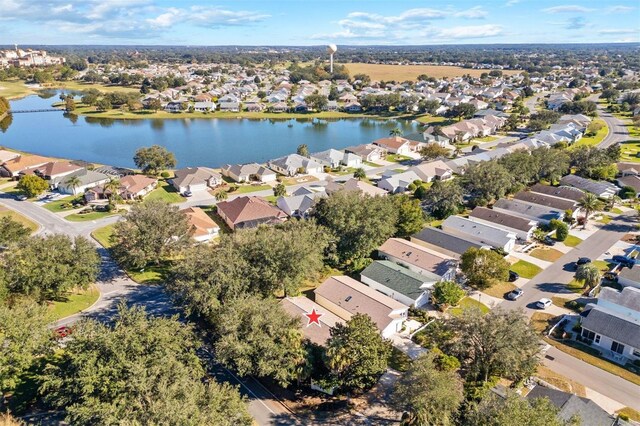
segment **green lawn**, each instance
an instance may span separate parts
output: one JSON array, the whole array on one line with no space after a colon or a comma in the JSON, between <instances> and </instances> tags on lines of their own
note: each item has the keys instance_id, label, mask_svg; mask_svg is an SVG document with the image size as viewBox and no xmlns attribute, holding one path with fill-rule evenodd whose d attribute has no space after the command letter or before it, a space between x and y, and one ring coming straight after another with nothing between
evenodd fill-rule
<instances>
[{"instance_id":1,"label":"green lawn","mask_svg":"<svg viewBox=\"0 0 640 426\"><path fill-rule=\"evenodd\" d=\"M432 116L427 114L420 116L415 119L421 123L435 125L445 126L454 123L455 121L451 119L445 117L439 116Z\"/></svg>"},{"instance_id":2,"label":"green lawn","mask_svg":"<svg viewBox=\"0 0 640 426\"><path fill-rule=\"evenodd\" d=\"M100 294L98 290L95 286L89 287L89 289L67 295L63 300L51 302L51 316L54 321L64 318L77 313L93 305L98 299Z\"/></svg>"},{"instance_id":3,"label":"green lawn","mask_svg":"<svg viewBox=\"0 0 640 426\"><path fill-rule=\"evenodd\" d=\"M4 207L0 205L0 219L5 217L9 217L31 230L33 233L38 229L38 225L24 216L14 211Z\"/></svg>"},{"instance_id":4,"label":"green lawn","mask_svg":"<svg viewBox=\"0 0 640 426\"><path fill-rule=\"evenodd\" d=\"M281 184L282 182L285 186L301 184L302 183L307 183L319 181L320 180L316 177L311 175L307 175L305 176L301 176L287 177L282 179Z\"/></svg>"},{"instance_id":5,"label":"green lawn","mask_svg":"<svg viewBox=\"0 0 640 426\"><path fill-rule=\"evenodd\" d=\"M602 142L602 141L607 135L609 131L605 121L598 118L593 121L593 123L600 123L604 126L597 132L595 136L584 137L571 146L573 147L586 146L593 146L597 145Z\"/></svg>"},{"instance_id":6,"label":"green lawn","mask_svg":"<svg viewBox=\"0 0 640 426\"><path fill-rule=\"evenodd\" d=\"M48 210L55 213L72 209L74 208L69 206L71 206L71 202L77 198L80 199L83 197L77 197L73 195L67 197L61 198L51 202L44 204L43 207Z\"/></svg>"},{"instance_id":7,"label":"green lawn","mask_svg":"<svg viewBox=\"0 0 640 426\"><path fill-rule=\"evenodd\" d=\"M542 268L532 263L523 260L519 260L519 261L512 265L511 265L510 269L518 274L523 278L530 279L534 277L543 270Z\"/></svg>"},{"instance_id":8,"label":"green lawn","mask_svg":"<svg viewBox=\"0 0 640 426\"><path fill-rule=\"evenodd\" d=\"M411 160L412 158L407 156L395 154L390 154L385 157L385 159L386 161L391 162L396 162L396 163L408 160Z\"/></svg>"},{"instance_id":9,"label":"green lawn","mask_svg":"<svg viewBox=\"0 0 640 426\"><path fill-rule=\"evenodd\" d=\"M93 238L97 241L104 247L108 249L112 246L110 238L113 233L114 229L114 225L107 225L107 226L94 230L91 234Z\"/></svg>"},{"instance_id":10,"label":"green lawn","mask_svg":"<svg viewBox=\"0 0 640 426\"><path fill-rule=\"evenodd\" d=\"M26 87L23 80L10 80L8 81L0 81L0 95L10 100L19 98L36 93L33 89Z\"/></svg>"},{"instance_id":11,"label":"green lawn","mask_svg":"<svg viewBox=\"0 0 640 426\"><path fill-rule=\"evenodd\" d=\"M77 213L66 216L65 215L65 219L72 222L80 222L96 220L115 215L120 214L116 211L108 212L101 212L95 211L89 213L81 214Z\"/></svg>"},{"instance_id":12,"label":"green lawn","mask_svg":"<svg viewBox=\"0 0 640 426\"><path fill-rule=\"evenodd\" d=\"M555 249L549 248L537 248L532 250L530 254L532 256L539 259L550 262L556 262L559 258L563 256L563 253Z\"/></svg>"},{"instance_id":13,"label":"green lawn","mask_svg":"<svg viewBox=\"0 0 640 426\"><path fill-rule=\"evenodd\" d=\"M610 270L611 266L607 261L601 260L596 260L592 262L592 264L598 267L601 272L606 272Z\"/></svg>"},{"instance_id":14,"label":"green lawn","mask_svg":"<svg viewBox=\"0 0 640 426\"><path fill-rule=\"evenodd\" d=\"M640 162L640 157L637 157L637 155L640 151L640 129L634 126L628 118L625 120L627 129L629 133L629 140L621 143L621 161L632 162Z\"/></svg>"},{"instance_id":15,"label":"green lawn","mask_svg":"<svg viewBox=\"0 0 640 426\"><path fill-rule=\"evenodd\" d=\"M150 193L145 197L145 201L156 200L163 200L169 203L180 203L186 200L181 196L175 188L166 181L159 181L157 188Z\"/></svg>"},{"instance_id":16,"label":"green lawn","mask_svg":"<svg viewBox=\"0 0 640 426\"><path fill-rule=\"evenodd\" d=\"M367 161L364 161L364 164L371 167L378 168L383 167L382 165Z\"/></svg>"},{"instance_id":17,"label":"green lawn","mask_svg":"<svg viewBox=\"0 0 640 426\"><path fill-rule=\"evenodd\" d=\"M596 221L598 222L606 225L612 221L612 218L609 216L605 214L601 216L601 218Z\"/></svg>"},{"instance_id":18,"label":"green lawn","mask_svg":"<svg viewBox=\"0 0 640 426\"><path fill-rule=\"evenodd\" d=\"M575 279L572 279L567 285L567 289L575 293L581 294L585 292L586 288L585 288L583 283Z\"/></svg>"},{"instance_id":19,"label":"green lawn","mask_svg":"<svg viewBox=\"0 0 640 426\"><path fill-rule=\"evenodd\" d=\"M466 309L479 309L483 314L488 313L490 309L485 305L469 297L465 297L460 301L458 306L450 309L447 311L452 315L460 315Z\"/></svg>"},{"instance_id":20,"label":"green lawn","mask_svg":"<svg viewBox=\"0 0 640 426\"><path fill-rule=\"evenodd\" d=\"M564 242L563 242L566 246L571 247L575 247L580 244L583 240L577 237L572 235L568 235Z\"/></svg>"},{"instance_id":21,"label":"green lawn","mask_svg":"<svg viewBox=\"0 0 640 426\"><path fill-rule=\"evenodd\" d=\"M478 138L474 138L473 141L478 143L482 143L491 142L496 140L500 138L496 136L485 136L487 137Z\"/></svg>"},{"instance_id":22,"label":"green lawn","mask_svg":"<svg viewBox=\"0 0 640 426\"><path fill-rule=\"evenodd\" d=\"M233 232L226 222L222 219L220 215L217 214L216 210L216 206L209 206L205 207L201 207L207 214L220 228L220 234L230 234Z\"/></svg>"},{"instance_id":23,"label":"green lawn","mask_svg":"<svg viewBox=\"0 0 640 426\"><path fill-rule=\"evenodd\" d=\"M229 193L232 194L243 194L250 193L267 190L271 190L273 188L269 185L265 184L256 185L251 184L247 185L243 185L237 186L237 189Z\"/></svg>"},{"instance_id":24,"label":"green lawn","mask_svg":"<svg viewBox=\"0 0 640 426\"><path fill-rule=\"evenodd\" d=\"M516 288L516 285L510 282L502 282L498 282L487 289L481 290L486 294L498 298L504 298L505 294L510 292Z\"/></svg>"}]
</instances>

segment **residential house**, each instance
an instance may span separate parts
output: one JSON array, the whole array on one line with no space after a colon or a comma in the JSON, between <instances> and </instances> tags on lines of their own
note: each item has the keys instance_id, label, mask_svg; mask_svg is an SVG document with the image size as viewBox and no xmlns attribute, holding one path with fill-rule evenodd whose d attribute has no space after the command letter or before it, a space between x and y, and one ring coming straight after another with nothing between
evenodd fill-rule
<instances>
[{"instance_id":1,"label":"residential house","mask_svg":"<svg viewBox=\"0 0 640 426\"><path fill-rule=\"evenodd\" d=\"M199 112L206 112L215 111L216 107L216 103L209 101L199 101L194 103L193 108L194 106L194 111Z\"/></svg>"},{"instance_id":2,"label":"residential house","mask_svg":"<svg viewBox=\"0 0 640 426\"><path fill-rule=\"evenodd\" d=\"M279 101L269 107L270 111L276 113L282 113L287 111L288 110L288 106L285 102Z\"/></svg>"},{"instance_id":3,"label":"residential house","mask_svg":"<svg viewBox=\"0 0 640 426\"><path fill-rule=\"evenodd\" d=\"M453 171L443 160L434 160L432 161L425 162L407 169L416 173L423 182L431 182L435 180L447 181L453 177Z\"/></svg>"},{"instance_id":4,"label":"residential house","mask_svg":"<svg viewBox=\"0 0 640 426\"><path fill-rule=\"evenodd\" d=\"M232 101L230 102L219 101L219 110L225 112L239 112L240 110L240 104L241 103Z\"/></svg>"},{"instance_id":5,"label":"residential house","mask_svg":"<svg viewBox=\"0 0 640 426\"><path fill-rule=\"evenodd\" d=\"M376 187L366 182L359 180L355 178L351 178L341 185L341 189L348 191L355 191L372 196L378 196L387 195L387 191L381 188Z\"/></svg>"},{"instance_id":6,"label":"residential house","mask_svg":"<svg viewBox=\"0 0 640 426\"><path fill-rule=\"evenodd\" d=\"M77 195L82 193L86 190L93 187L105 184L111 180L111 177L105 174L89 170L84 168L66 175L58 185L59 192L66 194ZM75 185L71 185L72 178L77 178L79 184Z\"/></svg>"},{"instance_id":7,"label":"residential house","mask_svg":"<svg viewBox=\"0 0 640 426\"><path fill-rule=\"evenodd\" d=\"M338 111L339 106L338 105L337 101L333 100L329 100L325 109L328 111Z\"/></svg>"},{"instance_id":8,"label":"residential house","mask_svg":"<svg viewBox=\"0 0 640 426\"><path fill-rule=\"evenodd\" d=\"M616 164L619 171L622 176L639 176L640 174L640 164L636 163L620 162ZM1 159L0 162L1 164Z\"/></svg>"},{"instance_id":9,"label":"residential house","mask_svg":"<svg viewBox=\"0 0 640 426\"><path fill-rule=\"evenodd\" d=\"M533 220L546 225L553 219L561 220L564 216L564 211L555 209L532 203L520 200L500 199L493 205L493 210L495 210L503 213L522 217L526 219Z\"/></svg>"},{"instance_id":10,"label":"residential house","mask_svg":"<svg viewBox=\"0 0 640 426\"><path fill-rule=\"evenodd\" d=\"M80 166L66 161L52 161L34 169L27 170L27 173L33 173L45 180L49 183L51 189L56 189L61 181L67 176L84 168Z\"/></svg>"},{"instance_id":11,"label":"residential house","mask_svg":"<svg viewBox=\"0 0 640 426\"><path fill-rule=\"evenodd\" d=\"M640 289L633 287L624 287L621 292L607 286L602 288L596 304L589 303L580 315L582 331L580 337L602 351L604 355L622 364L640 360Z\"/></svg>"},{"instance_id":12,"label":"residential house","mask_svg":"<svg viewBox=\"0 0 640 426\"><path fill-rule=\"evenodd\" d=\"M640 177L636 175L627 175L629 176L624 176L617 178L616 183L621 187L625 187L625 186L633 188L636 194L636 198L640 192Z\"/></svg>"},{"instance_id":13,"label":"residential house","mask_svg":"<svg viewBox=\"0 0 640 426\"><path fill-rule=\"evenodd\" d=\"M270 168L277 172L286 176L294 176L298 174L318 174L323 173L324 169L322 165L310 159L297 154L290 154L290 155L272 160L267 163Z\"/></svg>"},{"instance_id":14,"label":"residential house","mask_svg":"<svg viewBox=\"0 0 640 426\"><path fill-rule=\"evenodd\" d=\"M527 191L521 191L513 195L515 199L524 201L563 211L576 209L577 202L570 200L563 199L533 192Z\"/></svg>"},{"instance_id":15,"label":"residential house","mask_svg":"<svg viewBox=\"0 0 640 426\"><path fill-rule=\"evenodd\" d=\"M232 200L219 202L217 205L217 212L232 230L240 229L253 228L263 224L275 224L283 222L287 219L287 215L281 210L273 206L262 198L255 196L242 196Z\"/></svg>"},{"instance_id":16,"label":"residential house","mask_svg":"<svg viewBox=\"0 0 640 426\"><path fill-rule=\"evenodd\" d=\"M608 199L615 195L619 192L619 187L611 183L603 181L596 181L575 175L568 175L561 178L560 183L563 185L571 186L587 192L590 192L601 198Z\"/></svg>"},{"instance_id":17,"label":"residential house","mask_svg":"<svg viewBox=\"0 0 640 426\"><path fill-rule=\"evenodd\" d=\"M393 136L391 137L378 139L372 142L372 143L385 149L389 153L401 155L407 155L411 153L411 144L409 140L398 136Z\"/></svg>"},{"instance_id":18,"label":"residential house","mask_svg":"<svg viewBox=\"0 0 640 426\"><path fill-rule=\"evenodd\" d=\"M0 166L0 177L17 177L22 173L24 174L30 170L34 169L52 161L52 159L36 155L20 155L4 162Z\"/></svg>"},{"instance_id":19,"label":"residential house","mask_svg":"<svg viewBox=\"0 0 640 426\"><path fill-rule=\"evenodd\" d=\"M144 197L157 187L157 179L142 175L128 175L120 178L120 197L126 200L131 200Z\"/></svg>"},{"instance_id":20,"label":"residential house","mask_svg":"<svg viewBox=\"0 0 640 426\"><path fill-rule=\"evenodd\" d=\"M20 155L21 154L11 151L9 151L0 149L0 165L6 162L14 159L19 157Z\"/></svg>"},{"instance_id":21,"label":"residential house","mask_svg":"<svg viewBox=\"0 0 640 426\"><path fill-rule=\"evenodd\" d=\"M373 163L385 159L388 151L384 148L373 144L364 144L345 148L345 151L352 153L360 157L365 161Z\"/></svg>"},{"instance_id":22,"label":"residential house","mask_svg":"<svg viewBox=\"0 0 640 426\"><path fill-rule=\"evenodd\" d=\"M486 244L498 249L501 249L508 253L512 251L515 246L516 234L510 231L478 222L458 216L449 216L441 225L443 231L455 235L474 240L482 244Z\"/></svg>"},{"instance_id":23,"label":"residential house","mask_svg":"<svg viewBox=\"0 0 640 426\"><path fill-rule=\"evenodd\" d=\"M628 286L633 287L640 289L640 267L635 265L630 268L623 268L619 271L618 278L618 284L624 287Z\"/></svg>"},{"instance_id":24,"label":"residential house","mask_svg":"<svg viewBox=\"0 0 640 426\"><path fill-rule=\"evenodd\" d=\"M192 238L197 242L207 242L219 235L220 227L209 217L205 211L198 207L188 207L181 211L187 216Z\"/></svg>"},{"instance_id":25,"label":"residential house","mask_svg":"<svg viewBox=\"0 0 640 426\"><path fill-rule=\"evenodd\" d=\"M314 290L315 302L344 320L348 320L355 314L359 313L369 315L384 338L388 338L401 331L408 314L409 307L347 276L333 276L324 281L321 285Z\"/></svg>"},{"instance_id":26,"label":"residential house","mask_svg":"<svg viewBox=\"0 0 640 426\"><path fill-rule=\"evenodd\" d=\"M177 113L186 110L187 103L182 101L171 101L166 104L164 108L165 111L173 113Z\"/></svg>"},{"instance_id":27,"label":"residential house","mask_svg":"<svg viewBox=\"0 0 640 426\"><path fill-rule=\"evenodd\" d=\"M362 107L360 103L353 101L355 102L350 102L344 105L343 110L346 112L353 113L357 113L362 111Z\"/></svg>"},{"instance_id":28,"label":"residential house","mask_svg":"<svg viewBox=\"0 0 640 426\"><path fill-rule=\"evenodd\" d=\"M438 135L431 133L426 133L426 130L424 134L423 132L424 142L429 143L435 143L442 147L449 148L451 147L451 139L443 135Z\"/></svg>"},{"instance_id":29,"label":"residential house","mask_svg":"<svg viewBox=\"0 0 640 426\"><path fill-rule=\"evenodd\" d=\"M583 191L577 188L569 186L561 186L557 187L553 186L540 184L538 183L529 188L530 192L541 194L566 200L570 200L576 202L580 201L585 195Z\"/></svg>"},{"instance_id":30,"label":"residential house","mask_svg":"<svg viewBox=\"0 0 640 426\"><path fill-rule=\"evenodd\" d=\"M276 173L269 169L256 163L247 164L223 165L221 169L221 172L223 176L231 178L236 182L248 182L250 181L271 182L275 181L277 177Z\"/></svg>"},{"instance_id":31,"label":"residential house","mask_svg":"<svg viewBox=\"0 0 640 426\"><path fill-rule=\"evenodd\" d=\"M374 261L361 272L360 277L361 282L378 291L392 298L405 305L413 307L420 307L430 302L431 290L435 283L442 279L434 274L420 274L390 261L383 260L381 261Z\"/></svg>"},{"instance_id":32,"label":"residential house","mask_svg":"<svg viewBox=\"0 0 640 426\"><path fill-rule=\"evenodd\" d=\"M490 245L485 245L476 241L447 233L437 228L431 227L427 227L419 232L411 236L410 240L414 243L458 260L469 248L485 249L489 249Z\"/></svg>"},{"instance_id":33,"label":"residential house","mask_svg":"<svg viewBox=\"0 0 640 426\"><path fill-rule=\"evenodd\" d=\"M223 182L221 174L210 168L202 167L188 167L174 171L174 176L171 180L172 185L178 192L183 193L188 191L193 193L196 192L205 191L209 188L213 188L222 184Z\"/></svg>"},{"instance_id":34,"label":"residential house","mask_svg":"<svg viewBox=\"0 0 640 426\"><path fill-rule=\"evenodd\" d=\"M438 276L443 280L453 280L456 274L457 263L454 258L409 241L397 238L390 238L378 248L378 253L381 258L387 260L400 264L418 273L428 276L434 274Z\"/></svg>"},{"instance_id":35,"label":"residential house","mask_svg":"<svg viewBox=\"0 0 640 426\"><path fill-rule=\"evenodd\" d=\"M556 389L536 385L527 393L526 398L530 401L541 398L546 398L558 409L557 418L564 424L571 423L576 418L581 426L611 426L619 424L614 416L610 414L590 399Z\"/></svg>"},{"instance_id":36,"label":"residential house","mask_svg":"<svg viewBox=\"0 0 640 426\"><path fill-rule=\"evenodd\" d=\"M321 192L314 192L310 194L295 195L284 197L279 197L276 202L277 207L286 213L289 217L307 218L315 204L317 198L326 195Z\"/></svg>"},{"instance_id":37,"label":"residential house","mask_svg":"<svg viewBox=\"0 0 640 426\"><path fill-rule=\"evenodd\" d=\"M336 168L340 166L353 167L360 167L362 164L362 158L355 154L336 150L334 149L330 149L325 151L310 154L309 158L321 164L332 168Z\"/></svg>"},{"instance_id":38,"label":"residential house","mask_svg":"<svg viewBox=\"0 0 640 426\"><path fill-rule=\"evenodd\" d=\"M502 212L484 207L477 206L469 215L469 219L475 222L483 223L490 226L498 227L516 235L516 238L521 241L530 241L537 226L537 221L512 215Z\"/></svg>"},{"instance_id":39,"label":"residential house","mask_svg":"<svg viewBox=\"0 0 640 426\"><path fill-rule=\"evenodd\" d=\"M398 173L391 171L387 171L383 172L382 177L377 184L378 187L387 191L392 194L406 192L409 185L410 185L415 181L420 181L421 179L416 172L408 169L407 171Z\"/></svg>"},{"instance_id":40,"label":"residential house","mask_svg":"<svg viewBox=\"0 0 640 426\"><path fill-rule=\"evenodd\" d=\"M325 346L330 336L330 329L339 323L343 323L344 320L327 309L323 307L304 296L298 296L296 297L287 297L280 302L283 309L292 316L300 319L301 330L304 338L315 345L321 346ZM310 323L307 315L315 311L319 316L319 324Z\"/></svg>"}]
</instances>

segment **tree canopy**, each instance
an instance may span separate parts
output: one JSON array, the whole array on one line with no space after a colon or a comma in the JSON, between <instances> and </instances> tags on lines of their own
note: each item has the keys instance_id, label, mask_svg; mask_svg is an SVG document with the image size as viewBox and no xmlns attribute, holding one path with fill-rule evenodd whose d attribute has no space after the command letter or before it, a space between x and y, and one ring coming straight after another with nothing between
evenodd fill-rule
<instances>
[{"instance_id":1,"label":"tree canopy","mask_svg":"<svg viewBox=\"0 0 640 426\"><path fill-rule=\"evenodd\" d=\"M506 399L493 394L486 397L478 404L472 408L471 412L467 416L465 420L465 424L471 426L565 426L576 425L575 418L565 421L558 418L558 409L550 402L548 398L536 398L532 402L514 393L510 392Z\"/></svg>"},{"instance_id":2,"label":"tree canopy","mask_svg":"<svg viewBox=\"0 0 640 426\"><path fill-rule=\"evenodd\" d=\"M492 250L488 250L471 247L461 256L460 268L466 276L470 285L479 289L484 289L489 287L497 281L504 281L508 280L509 264L500 254Z\"/></svg>"},{"instance_id":3,"label":"tree canopy","mask_svg":"<svg viewBox=\"0 0 640 426\"><path fill-rule=\"evenodd\" d=\"M35 197L41 194L46 191L49 187L48 183L43 179L36 175L24 175L20 180L16 186L16 188L24 193L28 197Z\"/></svg>"},{"instance_id":4,"label":"tree canopy","mask_svg":"<svg viewBox=\"0 0 640 426\"><path fill-rule=\"evenodd\" d=\"M176 161L174 154L170 152L164 147L158 145L154 145L150 147L143 147L137 150L134 157L134 161L137 167L139 167L145 173L157 174L162 170L175 167Z\"/></svg>"}]
</instances>

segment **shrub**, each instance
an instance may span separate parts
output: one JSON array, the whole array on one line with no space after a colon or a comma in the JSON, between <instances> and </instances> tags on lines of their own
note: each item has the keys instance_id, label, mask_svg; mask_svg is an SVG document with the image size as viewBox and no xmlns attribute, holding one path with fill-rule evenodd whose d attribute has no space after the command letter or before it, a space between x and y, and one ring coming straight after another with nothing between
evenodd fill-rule
<instances>
[{"instance_id":1,"label":"shrub","mask_svg":"<svg viewBox=\"0 0 640 426\"><path fill-rule=\"evenodd\" d=\"M625 199L632 199L636 197L636 192L634 188L629 186L624 186L619 192L619 194L620 198Z\"/></svg>"},{"instance_id":2,"label":"shrub","mask_svg":"<svg viewBox=\"0 0 640 426\"><path fill-rule=\"evenodd\" d=\"M166 171L164 171L161 173L161 177L166 179L170 177L170 173Z\"/></svg>"},{"instance_id":3,"label":"shrub","mask_svg":"<svg viewBox=\"0 0 640 426\"><path fill-rule=\"evenodd\" d=\"M555 233L557 241L565 241L569 234L569 228L567 224L560 222L559 226L556 229L556 233Z\"/></svg>"}]
</instances>

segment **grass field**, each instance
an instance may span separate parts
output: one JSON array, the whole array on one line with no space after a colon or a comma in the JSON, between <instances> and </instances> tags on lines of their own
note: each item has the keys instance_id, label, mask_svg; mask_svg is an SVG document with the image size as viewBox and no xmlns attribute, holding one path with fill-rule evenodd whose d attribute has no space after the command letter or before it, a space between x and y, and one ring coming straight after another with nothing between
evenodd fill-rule
<instances>
[{"instance_id":1,"label":"grass field","mask_svg":"<svg viewBox=\"0 0 640 426\"><path fill-rule=\"evenodd\" d=\"M418 116L416 120L424 124L437 125L444 126L449 125L455 123L455 120L448 118L440 116L432 116L428 114Z\"/></svg>"},{"instance_id":2,"label":"grass field","mask_svg":"<svg viewBox=\"0 0 640 426\"><path fill-rule=\"evenodd\" d=\"M626 126L629 133L629 140L621 143L621 161L631 162L635 162L640 163L640 158L636 156L640 151L640 129L632 124L629 119L625 119Z\"/></svg>"},{"instance_id":3,"label":"grass field","mask_svg":"<svg viewBox=\"0 0 640 426\"><path fill-rule=\"evenodd\" d=\"M575 236L569 234L563 243L567 246L570 247L575 247L580 244L583 240Z\"/></svg>"},{"instance_id":4,"label":"grass field","mask_svg":"<svg viewBox=\"0 0 640 426\"><path fill-rule=\"evenodd\" d=\"M116 211L108 212L101 212L95 211L90 213L80 214L77 213L66 216L65 215L65 219L72 222L80 222L96 220L115 215L120 213Z\"/></svg>"},{"instance_id":5,"label":"grass field","mask_svg":"<svg viewBox=\"0 0 640 426\"><path fill-rule=\"evenodd\" d=\"M67 197L61 198L51 202L44 204L43 207L48 210L55 213L70 210L70 208L63 208L62 205L69 205L77 196L72 195ZM77 197L80 198L82 197Z\"/></svg>"},{"instance_id":6,"label":"grass field","mask_svg":"<svg viewBox=\"0 0 640 426\"><path fill-rule=\"evenodd\" d=\"M556 262L559 258L563 256L563 253L555 249L549 248L537 248L531 251L530 255L541 260L551 262Z\"/></svg>"},{"instance_id":7,"label":"grass field","mask_svg":"<svg viewBox=\"0 0 640 426\"><path fill-rule=\"evenodd\" d=\"M89 307L98 300L100 294L98 290L94 285L88 289L77 292L74 292L66 296L64 300L52 302L51 307L50 305L52 319L56 321L77 313Z\"/></svg>"},{"instance_id":8,"label":"grass field","mask_svg":"<svg viewBox=\"0 0 640 426\"><path fill-rule=\"evenodd\" d=\"M404 161L411 160L411 157L406 156L397 154L390 154L385 157L386 161L390 162L394 162L398 163Z\"/></svg>"},{"instance_id":9,"label":"grass field","mask_svg":"<svg viewBox=\"0 0 640 426\"><path fill-rule=\"evenodd\" d=\"M10 217L15 221L21 224L29 229L34 232L38 229L38 225L27 218L14 211L4 207L0 205L0 219L6 217Z\"/></svg>"},{"instance_id":10,"label":"grass field","mask_svg":"<svg viewBox=\"0 0 640 426\"><path fill-rule=\"evenodd\" d=\"M460 301L458 307L450 308L447 312L453 315L460 315L466 309L478 309L484 314L489 312L489 308L485 305L476 300L469 297L465 297Z\"/></svg>"},{"instance_id":11,"label":"grass field","mask_svg":"<svg viewBox=\"0 0 640 426\"><path fill-rule=\"evenodd\" d=\"M150 193L145 197L145 201L156 200L163 200L169 203L179 203L185 201L185 198L180 195L176 189L165 181L158 181L158 187Z\"/></svg>"},{"instance_id":12,"label":"grass field","mask_svg":"<svg viewBox=\"0 0 640 426\"><path fill-rule=\"evenodd\" d=\"M640 412L628 407L624 407L623 409L617 411L616 414L637 422L640 422Z\"/></svg>"},{"instance_id":13,"label":"grass field","mask_svg":"<svg viewBox=\"0 0 640 426\"><path fill-rule=\"evenodd\" d=\"M597 132L595 136L585 137L581 138L579 141L572 145L572 147L587 146L594 146L600 143L607 135L609 130L607 125L605 121L601 119L595 119L592 123L600 123L604 126Z\"/></svg>"},{"instance_id":14,"label":"grass field","mask_svg":"<svg viewBox=\"0 0 640 426\"><path fill-rule=\"evenodd\" d=\"M567 289L575 293L582 294L586 289L583 283L575 279L572 279L567 285Z\"/></svg>"},{"instance_id":15,"label":"grass field","mask_svg":"<svg viewBox=\"0 0 640 426\"><path fill-rule=\"evenodd\" d=\"M349 71L350 75L362 73L369 75L372 80L382 80L387 81L394 80L400 82L407 80L416 80L418 75L425 74L431 77L440 78L449 77L449 78L461 76L468 74L474 77L478 77L483 73L491 70L470 69L453 66L425 65L395 65L379 64L357 63L347 63L345 65ZM511 75L520 73L520 71L504 70L503 73L507 75Z\"/></svg>"},{"instance_id":16,"label":"grass field","mask_svg":"<svg viewBox=\"0 0 640 426\"><path fill-rule=\"evenodd\" d=\"M15 99L30 95L36 93L34 90L26 86L23 81L19 80L11 80L9 81L0 81L0 95L8 99Z\"/></svg>"},{"instance_id":17,"label":"grass field","mask_svg":"<svg viewBox=\"0 0 640 426\"><path fill-rule=\"evenodd\" d=\"M519 261L512 265L509 269L517 273L523 278L531 279L532 278L542 271L542 268L532 263L523 260L519 260Z\"/></svg>"},{"instance_id":18,"label":"grass field","mask_svg":"<svg viewBox=\"0 0 640 426\"><path fill-rule=\"evenodd\" d=\"M586 390L584 386L553 371L543 365L539 365L537 368L536 376L548 383L558 388L563 391L576 394L582 397L586 397Z\"/></svg>"},{"instance_id":19,"label":"grass field","mask_svg":"<svg viewBox=\"0 0 640 426\"><path fill-rule=\"evenodd\" d=\"M555 316L551 314L540 312L536 312L532 314L530 322L531 327L538 333L541 334L548 328L551 322Z\"/></svg>"},{"instance_id":20,"label":"grass field","mask_svg":"<svg viewBox=\"0 0 640 426\"><path fill-rule=\"evenodd\" d=\"M229 194L243 194L256 192L258 191L271 190L272 188L271 186L267 184L262 184L264 185L241 185L236 187L238 188Z\"/></svg>"},{"instance_id":21,"label":"grass field","mask_svg":"<svg viewBox=\"0 0 640 426\"><path fill-rule=\"evenodd\" d=\"M490 296L502 299L505 295L516 288L515 284L508 282L499 282L484 290L483 291L484 293Z\"/></svg>"},{"instance_id":22,"label":"grass field","mask_svg":"<svg viewBox=\"0 0 640 426\"><path fill-rule=\"evenodd\" d=\"M102 246L109 249L112 245L110 241L110 238L112 234L114 229L114 225L107 225L107 226L94 230L91 234L94 239L99 242Z\"/></svg>"}]
</instances>

